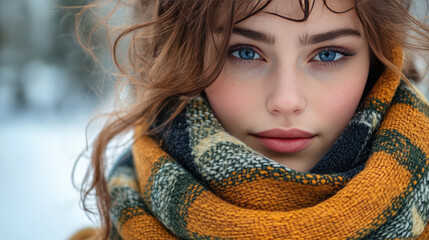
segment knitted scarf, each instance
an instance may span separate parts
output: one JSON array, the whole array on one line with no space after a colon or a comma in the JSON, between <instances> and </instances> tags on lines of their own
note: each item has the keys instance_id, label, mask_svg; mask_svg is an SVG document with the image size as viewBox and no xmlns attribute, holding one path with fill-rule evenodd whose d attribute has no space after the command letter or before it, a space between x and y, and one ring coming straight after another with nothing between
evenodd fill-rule
<instances>
[{"instance_id":1,"label":"knitted scarf","mask_svg":"<svg viewBox=\"0 0 429 240\"><path fill-rule=\"evenodd\" d=\"M112 239L413 239L429 239L429 151L429 116L428 105L418 98L415 93L400 80L401 76L386 70L363 101L349 124L333 146L312 170L306 173L295 171L266 158L226 132L215 117L207 102L201 97L193 99L175 119L170 129L160 136L154 137L145 136L136 138L131 153L124 156L115 166L109 178L109 188L111 196ZM394 61L397 67L402 65L402 50L394 50ZM137 127L136 136L140 133Z\"/></svg>"}]
</instances>

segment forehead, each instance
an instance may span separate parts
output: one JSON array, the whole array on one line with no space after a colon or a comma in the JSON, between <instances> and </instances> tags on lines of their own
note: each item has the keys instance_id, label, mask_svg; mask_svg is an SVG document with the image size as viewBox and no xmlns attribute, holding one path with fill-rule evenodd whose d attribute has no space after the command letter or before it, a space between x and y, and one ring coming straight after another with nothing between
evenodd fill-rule
<instances>
[{"instance_id":1,"label":"forehead","mask_svg":"<svg viewBox=\"0 0 429 240\"><path fill-rule=\"evenodd\" d=\"M347 11L353 8L355 4L356 0L271 0L264 9L268 11L274 11L280 14L284 14L286 16L291 16L299 14L300 15L306 11L311 12L315 5L322 5L332 12L337 13L342 13Z\"/></svg>"},{"instance_id":2,"label":"forehead","mask_svg":"<svg viewBox=\"0 0 429 240\"><path fill-rule=\"evenodd\" d=\"M218 16L217 22L221 24L222 19L226 19L224 14L230 14L232 9L234 16L233 23L238 23L249 18L258 13L263 12L270 13L291 20L295 20L299 21L312 15L314 8L320 8L321 5L325 11L341 14L353 9L357 0L265 0L239 1L233 0L231 1L227 1L222 4L218 5L216 17Z\"/></svg>"},{"instance_id":3,"label":"forehead","mask_svg":"<svg viewBox=\"0 0 429 240\"><path fill-rule=\"evenodd\" d=\"M255 14L248 17L242 21L238 22L235 26L240 26L247 25L245 27L254 26L267 31L278 23L281 23L283 27L296 27L302 30L315 30L316 32L326 30L333 28L345 27L354 29L357 31L362 31L362 25L358 17L354 8L355 0L317 0L313 1L287 0L274 0L269 2L266 6ZM308 18L303 21L298 21L304 19L304 14L308 14Z\"/></svg>"}]
</instances>

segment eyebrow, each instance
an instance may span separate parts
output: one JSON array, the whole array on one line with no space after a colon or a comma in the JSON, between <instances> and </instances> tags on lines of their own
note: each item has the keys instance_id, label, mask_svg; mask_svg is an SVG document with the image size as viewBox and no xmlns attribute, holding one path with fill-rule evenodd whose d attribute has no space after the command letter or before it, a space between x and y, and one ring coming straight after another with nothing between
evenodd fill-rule
<instances>
[{"instance_id":1,"label":"eyebrow","mask_svg":"<svg viewBox=\"0 0 429 240\"><path fill-rule=\"evenodd\" d=\"M234 27L232 30L232 33L240 35L244 37L258 41L272 45L275 43L275 36L270 34L256 31L248 29L238 27Z\"/></svg>"},{"instance_id":2,"label":"eyebrow","mask_svg":"<svg viewBox=\"0 0 429 240\"><path fill-rule=\"evenodd\" d=\"M335 39L340 37L347 36L355 36L360 38L362 34L358 31L350 28L341 28L343 29L338 29L323 33L312 35L307 34L299 37L299 43L301 46L306 45L311 45ZM232 33L240 35L244 37L248 38L265 43L273 45L276 39L275 36L267 33L261 32L256 31L244 28L234 27Z\"/></svg>"},{"instance_id":3,"label":"eyebrow","mask_svg":"<svg viewBox=\"0 0 429 240\"><path fill-rule=\"evenodd\" d=\"M358 31L350 28L343 28L341 29L333 30L328 32L316 34L314 35L309 35L307 34L299 38L299 43L301 46L304 45L310 45L336 39L337 38L345 36L355 36L360 38L362 34Z\"/></svg>"}]
</instances>

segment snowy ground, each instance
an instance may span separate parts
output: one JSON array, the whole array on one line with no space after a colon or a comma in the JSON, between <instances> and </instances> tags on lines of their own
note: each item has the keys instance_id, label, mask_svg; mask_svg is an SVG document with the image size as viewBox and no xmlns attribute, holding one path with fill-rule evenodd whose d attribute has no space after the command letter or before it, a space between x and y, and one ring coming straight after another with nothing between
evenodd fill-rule
<instances>
[{"instance_id":1,"label":"snowy ground","mask_svg":"<svg viewBox=\"0 0 429 240\"><path fill-rule=\"evenodd\" d=\"M1 239L12 239L57 240L66 239L74 232L80 228L93 225L79 206L79 192L73 188L71 177L73 165L78 155L85 148L85 127L88 121L89 111L85 111L63 114L42 114L34 112L19 113L0 121L0 187L1 191L0 204L0 211L2 216L0 222ZM78 165L76 176L79 180L83 176L85 161Z\"/></svg>"}]
</instances>

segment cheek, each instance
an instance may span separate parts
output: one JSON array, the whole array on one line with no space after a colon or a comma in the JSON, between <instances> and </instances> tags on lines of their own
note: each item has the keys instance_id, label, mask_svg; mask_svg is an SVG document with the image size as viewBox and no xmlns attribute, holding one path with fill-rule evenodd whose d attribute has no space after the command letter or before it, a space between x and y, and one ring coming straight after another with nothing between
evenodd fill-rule
<instances>
[{"instance_id":1,"label":"cheek","mask_svg":"<svg viewBox=\"0 0 429 240\"><path fill-rule=\"evenodd\" d=\"M246 96L241 89L233 82L229 81L224 78L220 77L208 87L204 90L211 106L215 114L223 126L227 129L232 125L233 125L236 118L235 116L240 114L246 108L243 105L243 96Z\"/></svg>"},{"instance_id":2,"label":"cheek","mask_svg":"<svg viewBox=\"0 0 429 240\"><path fill-rule=\"evenodd\" d=\"M355 112L358 106L362 96L366 83L367 78L367 74L364 72L360 74L353 75L345 81L338 83L330 89L329 94L325 95L324 101L320 102L324 105L319 107L322 109L323 113L320 113L324 116L325 122L330 123L331 130L338 133L342 131L344 127L348 124Z\"/></svg>"},{"instance_id":3,"label":"cheek","mask_svg":"<svg viewBox=\"0 0 429 240\"><path fill-rule=\"evenodd\" d=\"M226 74L221 73L221 75L207 88L205 90L206 95L215 114L225 129L231 133L233 133L235 128L244 124L243 120L250 116L249 115L254 109L257 99L253 97L256 93L257 87L256 88L250 79L242 79L232 76L225 77Z\"/></svg>"}]
</instances>

